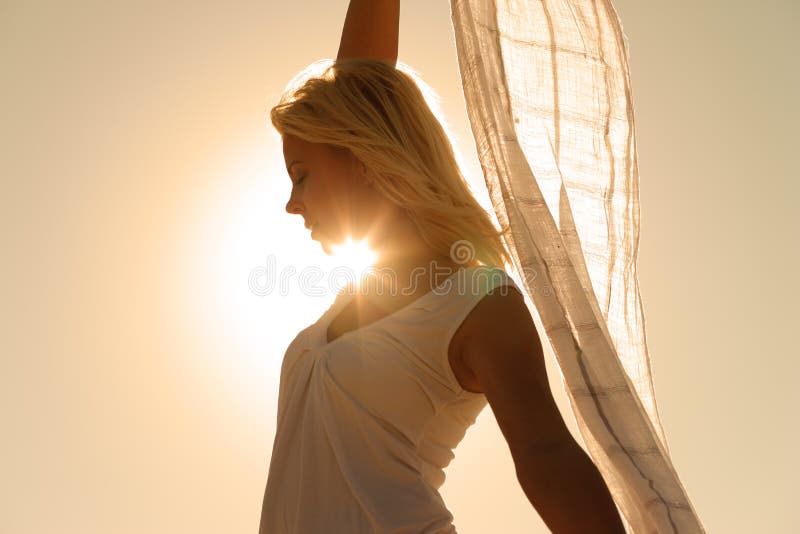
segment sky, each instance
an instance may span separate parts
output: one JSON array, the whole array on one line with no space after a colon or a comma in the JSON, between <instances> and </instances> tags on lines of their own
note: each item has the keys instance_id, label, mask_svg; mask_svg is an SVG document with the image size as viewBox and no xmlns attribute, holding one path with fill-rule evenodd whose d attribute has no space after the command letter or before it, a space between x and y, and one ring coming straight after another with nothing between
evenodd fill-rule
<instances>
[{"instance_id":1,"label":"sky","mask_svg":"<svg viewBox=\"0 0 800 534\"><path fill-rule=\"evenodd\" d=\"M333 294L303 295L294 277L268 292L253 290L253 272L334 266L297 217L283 211L290 189L278 137L269 124L268 111L292 76L312 61L335 56L347 4L345 0L205 2L0 2L0 285L3 301L0 330L0 532L11 534L256 532L274 432L280 362L287 344L329 306ZM797 532L800 528L794 505L798 426L798 351L795 345L799 266L796 153L800 72L797 66L799 7L793 0L755 2L615 1L629 43L639 165L642 232L638 268L657 401L674 465L708 532ZM548 532L517 483L508 449L488 407L459 446L441 491L461 534ZM399 59L413 67L437 93L470 181L479 188L482 180L461 92L448 1L402 0ZM575 428L557 376L550 381L568 425Z\"/></svg>"}]
</instances>

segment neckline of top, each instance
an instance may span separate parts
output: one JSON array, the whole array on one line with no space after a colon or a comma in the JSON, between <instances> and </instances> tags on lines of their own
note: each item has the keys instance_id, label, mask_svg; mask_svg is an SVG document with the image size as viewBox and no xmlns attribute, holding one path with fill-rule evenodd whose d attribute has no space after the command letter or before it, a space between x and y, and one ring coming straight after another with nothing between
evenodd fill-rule
<instances>
[{"instance_id":1,"label":"neckline of top","mask_svg":"<svg viewBox=\"0 0 800 534\"><path fill-rule=\"evenodd\" d=\"M332 340L328 341L328 330L330 325L347 304L355 297L355 294L345 296L342 304L333 307L329 310L327 319L322 322L321 335L321 348L326 349L346 336L353 334L361 333L393 318L414 307L418 307L421 302L436 294L438 290L444 286L459 273L478 268L487 268L484 266L473 266L458 269L450 275L443 281L423 295L394 311L365 325L347 331Z\"/></svg>"}]
</instances>

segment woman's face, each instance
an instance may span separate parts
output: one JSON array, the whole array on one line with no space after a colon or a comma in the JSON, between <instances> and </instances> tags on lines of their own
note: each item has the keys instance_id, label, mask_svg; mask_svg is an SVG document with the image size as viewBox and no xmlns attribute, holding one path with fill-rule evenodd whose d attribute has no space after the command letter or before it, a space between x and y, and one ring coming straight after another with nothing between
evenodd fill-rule
<instances>
[{"instance_id":1,"label":"woman's face","mask_svg":"<svg viewBox=\"0 0 800 534\"><path fill-rule=\"evenodd\" d=\"M367 184L366 168L349 151L338 149L326 144L311 143L291 135L284 135L283 140L283 150L286 167L293 184L290 197L285 208L288 213L301 215L307 228L312 229L311 238L320 242L326 253L331 253L330 246L342 243L348 236L357 241L376 231L388 214L394 211L391 204Z\"/></svg>"}]
</instances>

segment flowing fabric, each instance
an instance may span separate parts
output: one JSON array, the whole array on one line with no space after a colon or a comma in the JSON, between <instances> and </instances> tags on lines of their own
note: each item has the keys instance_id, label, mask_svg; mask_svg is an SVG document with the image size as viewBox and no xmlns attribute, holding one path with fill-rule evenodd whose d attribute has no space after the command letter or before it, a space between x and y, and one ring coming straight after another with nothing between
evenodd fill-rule
<instances>
[{"instance_id":1,"label":"flowing fabric","mask_svg":"<svg viewBox=\"0 0 800 534\"><path fill-rule=\"evenodd\" d=\"M451 8L458 58L467 108L484 176L498 221L511 227L509 247L515 266L538 315L561 371L566 392L588 452L603 476L630 532L705 532L671 462L654 396L636 268L639 233L638 173L627 43L618 16L609 0L451 0Z\"/></svg>"}]
</instances>

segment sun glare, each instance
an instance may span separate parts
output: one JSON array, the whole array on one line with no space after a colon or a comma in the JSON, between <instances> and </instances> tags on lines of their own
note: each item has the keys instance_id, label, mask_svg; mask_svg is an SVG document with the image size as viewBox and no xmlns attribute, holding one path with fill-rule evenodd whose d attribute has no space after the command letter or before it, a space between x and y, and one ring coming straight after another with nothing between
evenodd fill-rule
<instances>
[{"instance_id":1,"label":"sun glare","mask_svg":"<svg viewBox=\"0 0 800 534\"><path fill-rule=\"evenodd\" d=\"M366 240L354 241L348 237L343 244L332 248L333 259L336 264L349 269L356 275L356 281L374 263L377 258L377 254L370 249Z\"/></svg>"}]
</instances>

